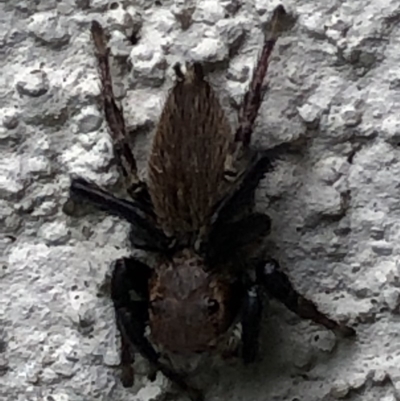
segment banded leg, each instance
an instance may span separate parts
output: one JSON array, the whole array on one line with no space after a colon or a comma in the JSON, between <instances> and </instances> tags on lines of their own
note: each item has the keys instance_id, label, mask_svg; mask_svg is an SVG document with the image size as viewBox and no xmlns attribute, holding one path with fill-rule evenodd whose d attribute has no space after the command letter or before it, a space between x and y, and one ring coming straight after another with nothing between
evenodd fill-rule
<instances>
[{"instance_id":1,"label":"banded leg","mask_svg":"<svg viewBox=\"0 0 400 401\"><path fill-rule=\"evenodd\" d=\"M145 327L148 320L148 301L149 297L148 290L148 282L151 272L149 267L134 259L120 259L116 261L112 276L111 289L111 294L115 309L118 328L121 334L122 341L121 358L121 363L123 371L123 379L128 386L133 384L133 378L128 377L132 374L131 365L133 359L132 348L135 348L143 357L149 361L153 368L162 372L171 382L175 384L188 394L193 401L201 401L203 397L200 391L189 386L183 377L161 362L158 354L145 336ZM135 295L135 299L132 299L132 291Z\"/></svg>"},{"instance_id":2,"label":"banded leg","mask_svg":"<svg viewBox=\"0 0 400 401\"><path fill-rule=\"evenodd\" d=\"M93 21L91 27L91 34L95 49L95 54L97 61L101 83L102 99L105 116L113 142L114 153L118 161L118 164L124 179L125 188L129 195L135 198L139 196L143 196L147 197L145 185L138 176L136 161L130 148L123 114L122 107L118 107L113 90L111 72L110 74L109 53L109 49L107 46L107 39L103 28L97 21Z\"/></svg>"},{"instance_id":3,"label":"banded leg","mask_svg":"<svg viewBox=\"0 0 400 401\"><path fill-rule=\"evenodd\" d=\"M274 10L272 18L270 31L265 38L261 54L253 74L249 88L244 97L243 103L239 111L239 126L235 135L235 142L241 142L245 148L250 144L254 122L257 116L263 97L262 85L268 69L269 59L275 45L279 33L280 19L287 13L282 5L278 5Z\"/></svg>"},{"instance_id":4,"label":"banded leg","mask_svg":"<svg viewBox=\"0 0 400 401\"><path fill-rule=\"evenodd\" d=\"M354 336L356 333L354 329L345 325L343 325L331 319L319 311L314 303L300 295L293 287L288 277L279 269L279 265L276 261L272 259L259 267L257 273L258 279L270 296L275 298L284 304L289 309L301 317L322 325L331 330L345 337Z\"/></svg>"}]
</instances>

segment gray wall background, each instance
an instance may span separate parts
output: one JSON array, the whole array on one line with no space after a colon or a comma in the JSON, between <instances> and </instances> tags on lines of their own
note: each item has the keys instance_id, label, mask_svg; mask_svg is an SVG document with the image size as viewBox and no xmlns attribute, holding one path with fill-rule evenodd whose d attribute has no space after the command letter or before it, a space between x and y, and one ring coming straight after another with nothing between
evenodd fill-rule
<instances>
[{"instance_id":1,"label":"gray wall background","mask_svg":"<svg viewBox=\"0 0 400 401\"><path fill-rule=\"evenodd\" d=\"M118 180L106 127L97 105L99 87L88 27L94 17L110 29L116 89L124 107L127 124L134 135L135 153L143 171L152 134L173 77L171 66L178 60L199 60L206 62L211 80L235 125L235 108L241 100L261 45L264 26L277 1L258 0L242 2L235 0L160 1L51 0L4 0L0 2L0 204L1 243L0 292L0 400L37 401L149 400L162 397L169 384L160 376L152 384L145 379L146 364L138 358L136 386L124 390L118 380L118 342L110 300L101 292L111 260L129 253L127 240L128 226L117 219L99 214L86 214L80 219L66 217L61 210L67 196L70 173L78 173L109 188ZM259 208L273 217L271 254L279 259L298 290L315 301L329 316L349 322L358 329L356 342L337 340L330 332L300 319L274 302L266 312L261 361L248 369L234 364L201 373L208 400L325 401L339 399L355 401L400 400L400 289L399 255L400 249L400 110L400 3L395 0L370 0L348 1L287 0L282 3L296 19L295 25L278 40L268 74L269 90L256 123L255 142L262 147L293 140L305 133L312 139L302 157L287 157L262 184L258 192ZM140 29L140 42L133 47L125 37Z\"/></svg>"}]
</instances>

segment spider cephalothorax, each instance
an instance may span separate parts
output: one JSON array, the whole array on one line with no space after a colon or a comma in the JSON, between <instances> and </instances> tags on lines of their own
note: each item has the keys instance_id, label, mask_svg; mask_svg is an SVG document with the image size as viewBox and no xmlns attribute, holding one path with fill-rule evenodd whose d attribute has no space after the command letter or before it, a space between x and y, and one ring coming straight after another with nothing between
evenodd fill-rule
<instances>
[{"instance_id":1,"label":"spider cephalothorax","mask_svg":"<svg viewBox=\"0 0 400 401\"><path fill-rule=\"evenodd\" d=\"M133 246L156 254L158 262L153 269L133 257L116 260L110 288L122 341L121 359L124 386L132 385L132 349L136 348L151 364L196 399L202 398L200 393L188 386L183 377L162 360L149 340L155 343L160 349L183 354L214 350L220 338L238 320L242 323L241 354L244 362L252 362L256 357L262 307L262 296L266 294L279 300L295 313L347 335L355 334L353 330L330 319L316 309L314 304L297 293L275 261L268 258L262 244L270 229L269 216L254 211L254 193L260 181L286 147L281 145L266 151L256 151L250 147L252 130L262 99L262 83L267 70L269 57L275 43L280 19L286 13L281 5L273 13L270 35L265 39L261 55L239 114L239 126L233 133L215 92L205 78L201 64L188 65L184 73L179 65L175 66L177 80L166 101L157 127L148 164L148 178L145 183L138 178L135 159L129 146L123 115L114 98L108 58L109 54L105 33L99 23L93 21L91 29L101 79L103 107L114 145L114 151L130 200L120 199L78 176L71 180L71 198L89 201L109 213L117 215L129 221L132 227L130 237ZM144 334L147 323L152 331L149 338Z\"/></svg>"},{"instance_id":2,"label":"spider cephalothorax","mask_svg":"<svg viewBox=\"0 0 400 401\"><path fill-rule=\"evenodd\" d=\"M236 286L223 277L216 274L209 274L205 269L204 260L188 249L175 253L173 258L162 263L155 269L150 282L150 323L152 338L157 344L161 344L171 352L202 352L216 347L221 335L225 333L231 325L238 312L240 293L236 291Z\"/></svg>"}]
</instances>

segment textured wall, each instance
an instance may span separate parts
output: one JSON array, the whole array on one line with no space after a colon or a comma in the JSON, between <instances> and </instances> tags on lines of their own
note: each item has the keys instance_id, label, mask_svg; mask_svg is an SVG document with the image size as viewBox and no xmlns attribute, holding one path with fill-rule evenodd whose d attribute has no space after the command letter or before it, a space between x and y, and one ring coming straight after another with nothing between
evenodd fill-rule
<instances>
[{"instance_id":1,"label":"textured wall","mask_svg":"<svg viewBox=\"0 0 400 401\"><path fill-rule=\"evenodd\" d=\"M104 279L112 260L127 253L127 223L99 214L86 214L80 219L65 216L61 211L67 195L70 173L75 172L110 188L117 182L117 174L104 121L96 106L99 88L87 24L96 17L111 31L117 91L123 103L127 122L135 137L135 152L143 168L154 126L173 78L171 66L176 60L206 60L210 77L232 117L244 91L262 41L262 30L276 2L262 0L134 1L113 2L105 0L1 0L0 5L0 185L1 262L0 275L0 400L56 401L129 400L149 400L162 395L167 383L160 375L154 384L139 375L134 389L124 390L118 380L118 342L110 300L103 296ZM311 139L304 155L285 159L261 186L258 195L260 211L268 209L273 221L271 253L279 259L297 287L334 318L347 320L359 330L356 342L337 340L330 332L300 319L273 302L266 314L262 354L263 360L251 367L229 366L204 375L210 400L259 400L312 401L340 399L363 401L400 400L400 288L400 273L398 265L400 226L399 156L400 132L400 3L395 0L322 1L314 0L287 0L283 3L296 19L294 26L277 42L269 74L269 91L256 124L256 142L265 147L307 134ZM140 29L140 41L134 46L126 38ZM137 370L145 374L146 365L139 360Z\"/></svg>"}]
</instances>

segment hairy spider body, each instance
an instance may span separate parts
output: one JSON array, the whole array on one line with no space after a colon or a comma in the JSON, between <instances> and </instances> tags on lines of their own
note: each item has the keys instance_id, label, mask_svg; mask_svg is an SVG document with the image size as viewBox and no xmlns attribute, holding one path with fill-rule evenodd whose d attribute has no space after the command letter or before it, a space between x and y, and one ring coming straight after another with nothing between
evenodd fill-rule
<instances>
[{"instance_id":1,"label":"hairy spider body","mask_svg":"<svg viewBox=\"0 0 400 401\"><path fill-rule=\"evenodd\" d=\"M121 336L121 361L124 387L133 384L133 348L141 353L152 365L196 400L201 399L201 393L187 384L182 375L164 361L151 344L156 344L160 350L178 354L200 353L213 350L236 321L242 324L241 355L245 363L252 362L256 358L263 302L263 297L269 296L279 300L295 313L346 335L354 335L354 330L332 320L317 310L315 305L295 291L286 275L281 271L277 262L266 256L262 244L269 232L271 223L268 215L254 212L254 194L259 182L272 167L274 160L288 148L284 144L265 151L257 151L249 147L253 126L262 98L262 83L268 67L268 60L276 40L279 18L286 14L281 5L274 12L271 25L271 34L266 38L261 55L239 114L239 126L234 134L213 89L205 79L201 65L197 63L187 67L185 74L177 64L175 68L177 80L166 101L157 128L148 163L148 178L146 183L138 178L136 163L129 145L122 110L116 103L113 91L109 63L109 51L104 31L98 22L93 22L91 29L102 87L103 107L114 145L114 151L130 200L120 199L79 176L72 179L70 193L73 199L86 200L109 213L122 217L131 223L130 238L133 246L157 254L158 262L154 269L132 257L117 260L113 267L111 294L115 309L117 323ZM144 334L147 323L151 330L150 339Z\"/></svg>"},{"instance_id":2,"label":"hairy spider body","mask_svg":"<svg viewBox=\"0 0 400 401\"><path fill-rule=\"evenodd\" d=\"M195 64L177 81L167 99L155 134L148 167L148 187L157 220L164 232L183 241L196 234L210 224L210 218L216 203L222 198L226 185L224 178L224 165L232 138L231 128L217 97L208 82L203 79L201 66Z\"/></svg>"},{"instance_id":3,"label":"hairy spider body","mask_svg":"<svg viewBox=\"0 0 400 401\"><path fill-rule=\"evenodd\" d=\"M240 304L237 300L240 294L235 291L236 287L229 280L217 275L212 275L205 271L205 261L191 250L187 248L174 254L172 258L159 265L155 270L150 281L150 324L152 340L161 345L170 352L181 353L179 352L196 353L207 351L216 347L221 336L226 333L237 315Z\"/></svg>"},{"instance_id":4,"label":"hairy spider body","mask_svg":"<svg viewBox=\"0 0 400 401\"><path fill-rule=\"evenodd\" d=\"M172 352L202 352L216 347L220 338L231 325L238 312L239 302L234 302L240 294L233 294L232 282L219 274L208 274L207 269L207 262L200 252L194 250L211 229L212 216L216 206L226 194L229 183L225 178L225 163L232 141L232 133L230 125L215 93L210 85L205 79L200 65L188 66L187 74L177 73L180 77L167 98L157 128L148 164L148 188L158 223L166 234L176 239L178 252L158 265L150 282L150 324L153 341ZM188 247L180 250L182 246Z\"/></svg>"}]
</instances>

